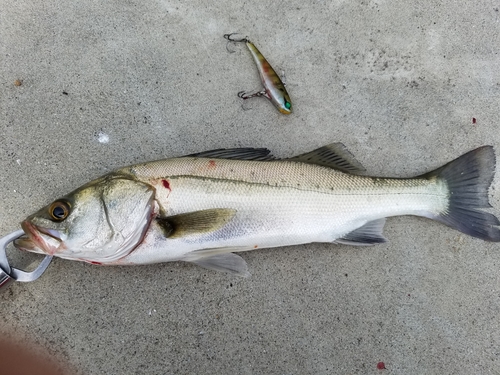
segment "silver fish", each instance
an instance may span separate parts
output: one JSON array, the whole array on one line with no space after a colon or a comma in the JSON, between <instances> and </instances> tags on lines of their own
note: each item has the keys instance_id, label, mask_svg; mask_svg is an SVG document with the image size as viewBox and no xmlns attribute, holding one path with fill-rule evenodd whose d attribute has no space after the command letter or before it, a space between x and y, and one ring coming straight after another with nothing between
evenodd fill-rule
<instances>
[{"instance_id":1,"label":"silver fish","mask_svg":"<svg viewBox=\"0 0 500 375\"><path fill-rule=\"evenodd\" d=\"M490 207L487 194L495 172L495 155L492 146L480 147L429 173L410 179L373 177L361 175L362 168L342 144L337 143L288 159L274 159L266 149L238 149L218 150L130 166L112 172L87 184L46 206L21 223L26 235L15 242L17 248L95 264L116 265L133 265L172 261L188 261L207 268L248 276L246 262L234 252L318 242L369 245L386 242L382 232L386 217L401 215L415 215L434 219L469 235L488 241L500 241L499 219L481 209Z\"/></svg>"}]
</instances>

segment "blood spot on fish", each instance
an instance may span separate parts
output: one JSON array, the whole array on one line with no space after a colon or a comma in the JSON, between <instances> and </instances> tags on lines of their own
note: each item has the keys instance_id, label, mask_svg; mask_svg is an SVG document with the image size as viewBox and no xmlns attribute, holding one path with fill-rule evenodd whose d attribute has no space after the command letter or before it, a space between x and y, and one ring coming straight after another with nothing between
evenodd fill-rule
<instances>
[{"instance_id":1,"label":"blood spot on fish","mask_svg":"<svg viewBox=\"0 0 500 375\"><path fill-rule=\"evenodd\" d=\"M258 245L254 245L254 247L252 248L257 249L258 247Z\"/></svg>"},{"instance_id":2,"label":"blood spot on fish","mask_svg":"<svg viewBox=\"0 0 500 375\"><path fill-rule=\"evenodd\" d=\"M378 362L377 365L377 369L381 370L385 370L386 368L384 362Z\"/></svg>"},{"instance_id":3,"label":"blood spot on fish","mask_svg":"<svg viewBox=\"0 0 500 375\"><path fill-rule=\"evenodd\" d=\"M102 265L102 263L101 262L93 261L88 261L88 263L95 265Z\"/></svg>"},{"instance_id":4,"label":"blood spot on fish","mask_svg":"<svg viewBox=\"0 0 500 375\"><path fill-rule=\"evenodd\" d=\"M476 119L474 116L472 119L472 124L476 124Z\"/></svg>"},{"instance_id":5,"label":"blood spot on fish","mask_svg":"<svg viewBox=\"0 0 500 375\"><path fill-rule=\"evenodd\" d=\"M169 181L168 181L164 179L162 179L162 183L164 187L165 188L169 190L171 190L170 186Z\"/></svg>"},{"instance_id":6,"label":"blood spot on fish","mask_svg":"<svg viewBox=\"0 0 500 375\"><path fill-rule=\"evenodd\" d=\"M211 170L212 169L216 167L216 164L214 160L210 160L208 164L208 166Z\"/></svg>"}]
</instances>

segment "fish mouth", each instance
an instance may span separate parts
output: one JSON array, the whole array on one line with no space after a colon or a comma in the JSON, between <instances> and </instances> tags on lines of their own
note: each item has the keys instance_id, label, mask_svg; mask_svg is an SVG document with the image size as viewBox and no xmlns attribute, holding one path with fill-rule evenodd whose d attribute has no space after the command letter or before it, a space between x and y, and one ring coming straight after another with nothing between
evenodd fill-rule
<instances>
[{"instance_id":1,"label":"fish mouth","mask_svg":"<svg viewBox=\"0 0 500 375\"><path fill-rule=\"evenodd\" d=\"M289 109L287 109L280 107L277 109L283 114L290 114L293 112Z\"/></svg>"},{"instance_id":2,"label":"fish mouth","mask_svg":"<svg viewBox=\"0 0 500 375\"><path fill-rule=\"evenodd\" d=\"M14 241L15 248L16 247L23 250L40 253L44 253L48 255L53 255L63 250L63 236L59 231L34 225L34 224L27 220L20 224L26 235Z\"/></svg>"}]
</instances>

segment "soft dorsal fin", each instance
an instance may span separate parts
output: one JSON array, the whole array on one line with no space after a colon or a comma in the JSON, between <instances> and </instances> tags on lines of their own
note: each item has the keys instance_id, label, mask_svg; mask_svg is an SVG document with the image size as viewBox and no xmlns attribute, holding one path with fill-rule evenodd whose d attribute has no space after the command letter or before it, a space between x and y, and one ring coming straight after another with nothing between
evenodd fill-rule
<instances>
[{"instance_id":1,"label":"soft dorsal fin","mask_svg":"<svg viewBox=\"0 0 500 375\"><path fill-rule=\"evenodd\" d=\"M212 158L224 159L243 160L251 160L262 161L275 160L274 156L270 155L271 151L266 148L234 148L232 149L221 149L206 151L198 153L187 155L185 155L189 157Z\"/></svg>"},{"instance_id":2,"label":"soft dorsal fin","mask_svg":"<svg viewBox=\"0 0 500 375\"><path fill-rule=\"evenodd\" d=\"M386 220L385 218L381 218L373 221L368 222L362 226L358 228L339 239L335 240L336 243L359 246L364 246L378 244L387 242L387 239L382 235L384 225Z\"/></svg>"},{"instance_id":3,"label":"soft dorsal fin","mask_svg":"<svg viewBox=\"0 0 500 375\"><path fill-rule=\"evenodd\" d=\"M306 163L319 165L339 170L343 172L354 173L365 171L363 167L347 149L345 145L341 143L334 143L322 147L307 153L302 154L285 160L296 161Z\"/></svg>"},{"instance_id":4,"label":"soft dorsal fin","mask_svg":"<svg viewBox=\"0 0 500 375\"><path fill-rule=\"evenodd\" d=\"M163 230L166 238L178 238L190 235L197 234L207 233L218 230L228 223L233 218L237 211L233 209L209 209L192 212L166 217L161 217L156 219Z\"/></svg>"}]
</instances>

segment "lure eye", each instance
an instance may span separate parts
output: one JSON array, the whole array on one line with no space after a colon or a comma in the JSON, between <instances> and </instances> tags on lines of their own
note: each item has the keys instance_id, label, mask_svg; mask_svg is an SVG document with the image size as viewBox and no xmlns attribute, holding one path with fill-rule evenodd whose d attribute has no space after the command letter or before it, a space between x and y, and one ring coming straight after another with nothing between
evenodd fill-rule
<instances>
[{"instance_id":1,"label":"lure eye","mask_svg":"<svg viewBox=\"0 0 500 375\"><path fill-rule=\"evenodd\" d=\"M53 203L52 203L50 207L49 208L49 213L52 219L56 221L61 221L65 219L69 214L70 210L70 206L67 202L63 201L57 201Z\"/></svg>"},{"instance_id":2,"label":"lure eye","mask_svg":"<svg viewBox=\"0 0 500 375\"><path fill-rule=\"evenodd\" d=\"M291 103L287 101L285 101L285 105L284 103L286 109L290 109L291 107Z\"/></svg>"}]
</instances>

